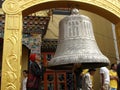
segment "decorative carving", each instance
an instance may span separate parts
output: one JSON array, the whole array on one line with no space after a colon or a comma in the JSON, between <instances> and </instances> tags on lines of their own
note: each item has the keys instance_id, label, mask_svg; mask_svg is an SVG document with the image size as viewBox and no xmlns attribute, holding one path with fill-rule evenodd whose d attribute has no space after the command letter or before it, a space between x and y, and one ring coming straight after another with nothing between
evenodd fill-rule
<instances>
[{"instance_id":1,"label":"decorative carving","mask_svg":"<svg viewBox=\"0 0 120 90\"><path fill-rule=\"evenodd\" d=\"M39 2L41 1L39 0L28 0L30 1L25 0L24 1L23 5L21 5L21 9L23 9L27 7L29 7L38 3Z\"/></svg>"},{"instance_id":2,"label":"decorative carving","mask_svg":"<svg viewBox=\"0 0 120 90\"><path fill-rule=\"evenodd\" d=\"M8 26L6 27L9 29L10 29L14 30L19 29L20 20L19 15L13 15L15 16L11 15L8 15L8 21L6 22ZM17 21L17 25L16 23Z\"/></svg>"},{"instance_id":3,"label":"decorative carving","mask_svg":"<svg viewBox=\"0 0 120 90\"><path fill-rule=\"evenodd\" d=\"M10 14L14 14L24 10L27 9L27 8L32 6L38 4L45 2L48 2L50 0L16 0L18 1L14 0L5 0L5 2L3 4L3 9L6 13ZM103 8L115 14L120 17L119 14L120 16L120 0L79 0L79 2L82 2L92 4Z\"/></svg>"},{"instance_id":4,"label":"decorative carving","mask_svg":"<svg viewBox=\"0 0 120 90\"><path fill-rule=\"evenodd\" d=\"M4 50L6 50L3 54L3 65L2 70L3 68L2 77L2 86L1 90L19 90L20 88L19 80L18 76L20 72L20 64L18 59L20 58L21 52L18 53L17 49L21 47L20 46L21 43L19 39L21 39L22 35L21 30L20 32L21 28L20 25L23 25L19 23L22 18L17 18L20 17L15 14L20 13L24 10L34 5L43 3L51 1L56 1L58 0L5 0L2 8L7 15L6 22L7 24L5 25L6 31L4 39L5 41L9 41L4 43ZM78 3L82 2L97 6L107 10L117 16L120 17L120 0L74 0ZM8 13L9 15L12 14L13 16L13 14L17 16L16 17L10 16L8 18ZM9 48L9 52L7 49L9 46L10 43L11 47ZM75 1L73 0L65 0L68 1ZM63 0L59 0L58 2L59 4L59 1L65 1ZM11 34L11 35L9 38L8 35ZM55 7L53 6L52 6L48 8ZM16 32L14 33L10 34L12 33L10 32ZM16 33L17 31L17 35Z\"/></svg>"},{"instance_id":5,"label":"decorative carving","mask_svg":"<svg viewBox=\"0 0 120 90\"><path fill-rule=\"evenodd\" d=\"M119 17L120 13L120 7L119 9L120 5L120 1L119 3L117 0L116 1L110 0L102 0L104 1L100 0L101 1L98 0L96 4L100 3L99 4L99 6L106 9L107 10L118 15Z\"/></svg>"},{"instance_id":6,"label":"decorative carving","mask_svg":"<svg viewBox=\"0 0 120 90\"><path fill-rule=\"evenodd\" d=\"M6 84L6 89L4 90L16 90L16 86L14 84L15 80L16 82L17 77L15 73L13 72L8 72L10 71L6 72L5 74L7 78L6 78L8 82L7 86Z\"/></svg>"},{"instance_id":7,"label":"decorative carving","mask_svg":"<svg viewBox=\"0 0 120 90\"><path fill-rule=\"evenodd\" d=\"M120 17L120 0L78 0L78 2L82 2L94 5L105 9L109 11L110 12L111 12L119 17ZM49 0L23 0L19 1L22 2L18 5L20 5L20 11L22 11L34 5L43 3L44 2L48 2L50 1ZM55 1L54 0L50 0L51 1ZM68 0L67 0L68 2L70 1ZM59 1L58 2L59 4Z\"/></svg>"},{"instance_id":8,"label":"decorative carving","mask_svg":"<svg viewBox=\"0 0 120 90\"><path fill-rule=\"evenodd\" d=\"M3 53L3 65L2 70L5 72L2 72L2 90L19 90L20 88L20 84L19 82L21 78L19 77L21 77L20 72L21 67L20 64L20 56L22 55L18 55L22 53L20 52L22 44L21 45L22 41L21 39L22 35L22 28L21 30L22 24L22 14L18 14L12 15L7 14L6 17L6 21L5 26L7 25L7 27L5 27L5 32L6 35L4 37L4 42L5 40L4 46L7 48L4 48L4 52L6 53Z\"/></svg>"},{"instance_id":9,"label":"decorative carving","mask_svg":"<svg viewBox=\"0 0 120 90\"><path fill-rule=\"evenodd\" d=\"M4 0L3 7L4 12L5 12L9 14L14 14L19 12L19 3L17 1L13 0L6 0L5 2Z\"/></svg>"},{"instance_id":10,"label":"decorative carving","mask_svg":"<svg viewBox=\"0 0 120 90\"><path fill-rule=\"evenodd\" d=\"M6 77L6 81L9 83L6 83L6 88L5 86L6 89L4 90L16 90L16 86L14 85L16 81L17 77L18 79L17 74L17 61L18 57L17 59L16 48L15 47L18 42L18 38L17 35L18 37L18 32L17 31L19 30L15 31L12 31L12 33L8 39L7 38L7 43L9 43L10 47L8 53L6 53L7 56L5 60L6 60L6 65L7 65L9 69L5 71L7 72L5 73Z\"/></svg>"}]
</instances>

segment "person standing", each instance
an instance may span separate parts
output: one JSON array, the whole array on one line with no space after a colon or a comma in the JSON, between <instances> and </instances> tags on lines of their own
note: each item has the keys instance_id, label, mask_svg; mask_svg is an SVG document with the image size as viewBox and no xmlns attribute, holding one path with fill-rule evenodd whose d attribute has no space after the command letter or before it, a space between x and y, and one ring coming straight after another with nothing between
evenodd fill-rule
<instances>
[{"instance_id":1,"label":"person standing","mask_svg":"<svg viewBox=\"0 0 120 90\"><path fill-rule=\"evenodd\" d=\"M81 90L82 88L82 76L81 72L82 74L82 69L81 68L77 68L74 72L76 77L76 88L77 90Z\"/></svg>"},{"instance_id":2,"label":"person standing","mask_svg":"<svg viewBox=\"0 0 120 90\"><path fill-rule=\"evenodd\" d=\"M101 82L101 90L109 90L110 88L109 84L110 84L109 69L108 71L107 67L101 67L100 70Z\"/></svg>"},{"instance_id":3,"label":"person standing","mask_svg":"<svg viewBox=\"0 0 120 90\"><path fill-rule=\"evenodd\" d=\"M29 69L28 73L27 86L27 90L39 90L40 85L43 73L42 70L42 66L40 65L41 59L39 54L31 54L30 56L30 60L33 62L30 64L28 71Z\"/></svg>"},{"instance_id":4,"label":"person standing","mask_svg":"<svg viewBox=\"0 0 120 90\"><path fill-rule=\"evenodd\" d=\"M27 70L23 70L23 78L24 76L22 83L22 90L27 90L26 84L27 84L28 72Z\"/></svg>"},{"instance_id":5,"label":"person standing","mask_svg":"<svg viewBox=\"0 0 120 90\"><path fill-rule=\"evenodd\" d=\"M117 69L118 81L118 89L120 90L120 61L117 65Z\"/></svg>"},{"instance_id":6,"label":"person standing","mask_svg":"<svg viewBox=\"0 0 120 90\"><path fill-rule=\"evenodd\" d=\"M92 68L93 69L89 69L88 71L89 72L85 74L82 79L82 90L93 90L93 86L91 76L93 76L95 73L96 69Z\"/></svg>"},{"instance_id":7,"label":"person standing","mask_svg":"<svg viewBox=\"0 0 120 90\"><path fill-rule=\"evenodd\" d=\"M110 72L109 70L110 74L110 90L117 90L117 89L118 85L117 87L118 83L118 78L116 70L117 70L117 64L112 64L111 67Z\"/></svg>"}]
</instances>

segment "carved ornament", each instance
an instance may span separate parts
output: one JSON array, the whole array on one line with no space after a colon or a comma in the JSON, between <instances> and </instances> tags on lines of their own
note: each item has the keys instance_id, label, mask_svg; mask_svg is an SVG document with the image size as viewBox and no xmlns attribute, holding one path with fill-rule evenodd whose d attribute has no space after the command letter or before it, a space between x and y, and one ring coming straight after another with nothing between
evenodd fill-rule
<instances>
[{"instance_id":1,"label":"carved ornament","mask_svg":"<svg viewBox=\"0 0 120 90\"><path fill-rule=\"evenodd\" d=\"M17 1L13 0L7 0L6 2L5 0L2 6L3 9L5 13L10 14L15 14L19 12L19 3Z\"/></svg>"}]
</instances>

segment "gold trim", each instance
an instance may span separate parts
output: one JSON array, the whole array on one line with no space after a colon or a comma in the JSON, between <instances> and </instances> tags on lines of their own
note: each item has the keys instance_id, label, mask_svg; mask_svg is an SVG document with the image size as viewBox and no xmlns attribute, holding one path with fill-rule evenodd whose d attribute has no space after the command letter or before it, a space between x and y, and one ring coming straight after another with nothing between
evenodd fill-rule
<instances>
[{"instance_id":1,"label":"gold trim","mask_svg":"<svg viewBox=\"0 0 120 90\"><path fill-rule=\"evenodd\" d=\"M13 0L6 0L3 4L3 9L5 13L11 14L15 14L19 12L19 3L17 1Z\"/></svg>"},{"instance_id":2,"label":"gold trim","mask_svg":"<svg viewBox=\"0 0 120 90\"><path fill-rule=\"evenodd\" d=\"M2 68L2 77L1 90L20 90L21 82L20 84L21 78L21 54L22 48L21 50L22 44L22 14L14 15L10 15L6 14L6 21L4 22L12 21L12 25L11 23L5 23L4 44L3 53ZM16 26L17 23L17 28Z\"/></svg>"},{"instance_id":3,"label":"gold trim","mask_svg":"<svg viewBox=\"0 0 120 90\"><path fill-rule=\"evenodd\" d=\"M4 42L3 52L2 69L2 77L1 90L20 90L21 78L21 56L22 48L21 50L22 44L22 12L24 15L24 11L28 10L29 7L30 12L27 13L33 13L36 9L40 10L60 7L68 7L68 4L73 4L73 6L77 6L75 5L81 6L81 5L85 6L84 9L91 11L98 14L102 16L102 13L104 17L107 18L117 25L120 21L120 1L118 0L5 0L3 4L2 8L6 15L5 25ZM101 10L101 12L100 12L96 10ZM37 7L34 6L39 6L39 8ZM91 5L88 7L86 6ZM118 48L120 45L120 43L119 45ZM107 16L108 15L110 16Z\"/></svg>"}]
</instances>

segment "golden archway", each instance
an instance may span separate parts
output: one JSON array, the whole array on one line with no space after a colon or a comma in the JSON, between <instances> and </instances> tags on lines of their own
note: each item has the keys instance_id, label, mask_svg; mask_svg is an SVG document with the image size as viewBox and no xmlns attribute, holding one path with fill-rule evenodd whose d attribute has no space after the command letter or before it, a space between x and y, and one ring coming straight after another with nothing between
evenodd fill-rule
<instances>
[{"instance_id":1,"label":"golden archway","mask_svg":"<svg viewBox=\"0 0 120 90\"><path fill-rule=\"evenodd\" d=\"M104 17L116 25L116 31L118 31L120 28L120 0L5 0L2 8L4 11L6 15L5 26L4 45L3 54L2 73L2 83L1 90L20 90L21 74L21 56L22 48L21 50L22 42L22 16L25 15L41 10L46 9L61 7L63 8L66 7L68 8L75 7L86 10L90 11ZM118 45L119 47L119 40L118 38ZM116 33L118 33L118 37L119 37L119 32Z\"/></svg>"}]
</instances>

